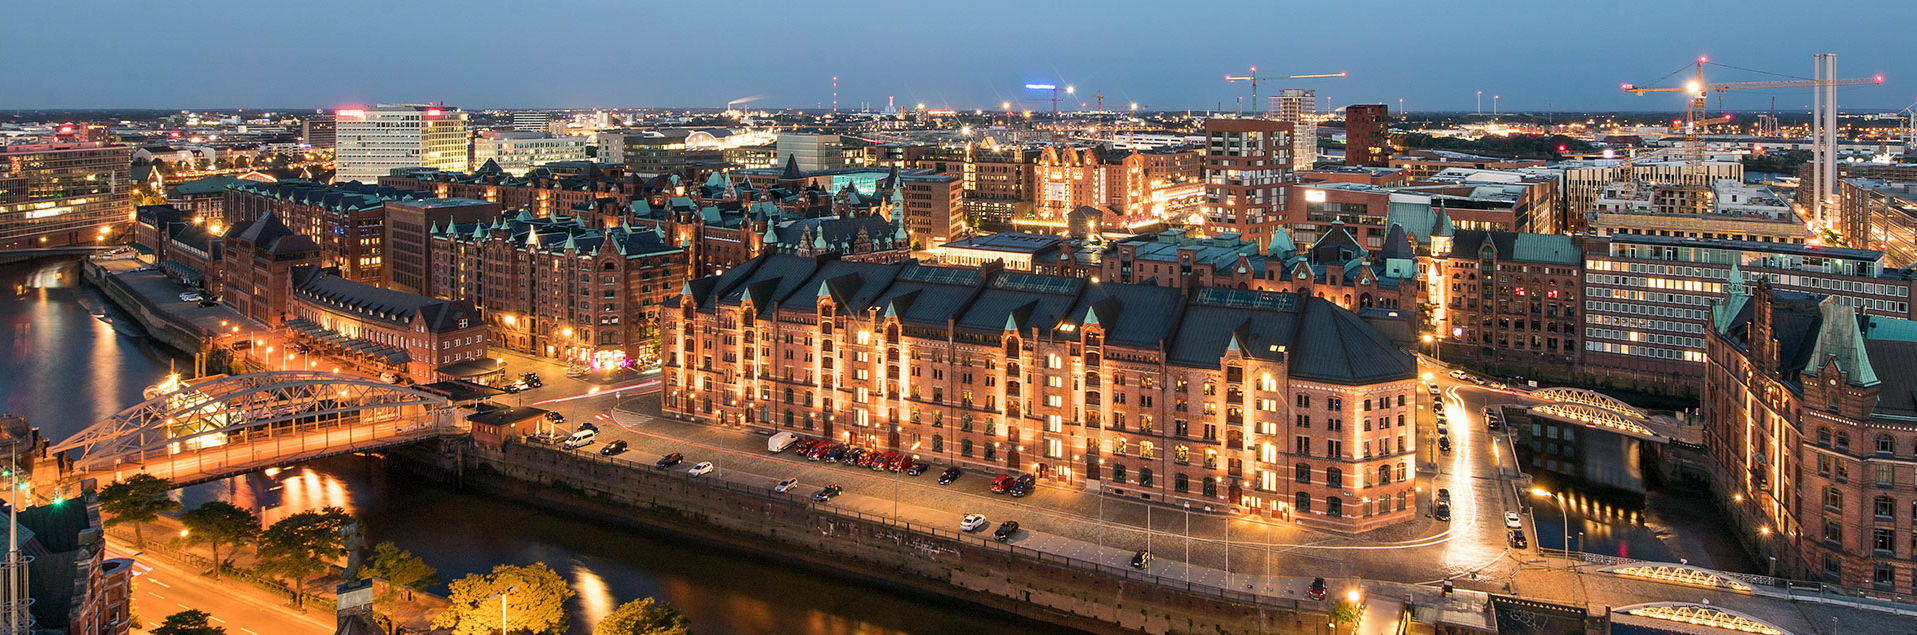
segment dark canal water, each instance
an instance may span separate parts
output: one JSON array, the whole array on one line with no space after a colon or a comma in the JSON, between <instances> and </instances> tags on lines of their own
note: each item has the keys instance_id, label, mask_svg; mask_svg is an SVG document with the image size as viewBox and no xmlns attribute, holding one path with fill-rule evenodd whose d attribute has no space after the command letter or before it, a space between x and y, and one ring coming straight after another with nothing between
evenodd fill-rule
<instances>
[{"instance_id":1,"label":"dark canal water","mask_svg":"<svg viewBox=\"0 0 1917 635\"><path fill-rule=\"evenodd\" d=\"M902 633L1077 633L931 596L890 589L848 578L819 575L766 563L748 556L680 543L670 536L637 533L549 515L527 507L430 486L366 457L344 457L269 474L257 474L187 489L181 496L187 507L218 498L258 510L267 523L293 513L328 505L344 507L363 519L372 541L392 540L438 568L446 581L500 565L545 562L570 582L574 591L572 633L588 633L595 620L626 600L649 596L665 599L685 611L698 635L782 633L816 635ZM0 337L0 411L24 415L55 442L140 400L143 388L164 378L171 363L188 369L188 361L149 340L97 292L80 284L78 263L72 260L0 266Z\"/></svg>"}]
</instances>

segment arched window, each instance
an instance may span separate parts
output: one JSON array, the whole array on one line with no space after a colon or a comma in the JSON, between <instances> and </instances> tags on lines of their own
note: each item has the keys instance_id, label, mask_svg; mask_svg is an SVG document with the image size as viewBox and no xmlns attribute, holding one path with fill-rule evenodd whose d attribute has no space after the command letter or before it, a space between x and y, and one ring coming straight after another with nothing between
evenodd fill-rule
<instances>
[{"instance_id":1,"label":"arched window","mask_svg":"<svg viewBox=\"0 0 1917 635\"><path fill-rule=\"evenodd\" d=\"M1174 460L1180 464L1185 464L1189 462L1189 456L1190 450L1188 446L1182 445L1176 445L1174 453Z\"/></svg>"},{"instance_id":2,"label":"arched window","mask_svg":"<svg viewBox=\"0 0 1917 635\"><path fill-rule=\"evenodd\" d=\"M1401 491L1396 495L1396 511L1402 511L1405 509L1407 496L1405 492Z\"/></svg>"},{"instance_id":3,"label":"arched window","mask_svg":"<svg viewBox=\"0 0 1917 635\"><path fill-rule=\"evenodd\" d=\"M962 439L960 447L961 455L967 457L971 457L973 454L973 442L969 439Z\"/></svg>"},{"instance_id":4,"label":"arched window","mask_svg":"<svg viewBox=\"0 0 1917 635\"><path fill-rule=\"evenodd\" d=\"M1835 447L1842 449L1848 449L1850 438L1848 431L1837 431Z\"/></svg>"},{"instance_id":5,"label":"arched window","mask_svg":"<svg viewBox=\"0 0 1917 635\"><path fill-rule=\"evenodd\" d=\"M1126 467L1121 464L1112 464L1112 481L1118 483L1124 483L1126 478Z\"/></svg>"},{"instance_id":6,"label":"arched window","mask_svg":"<svg viewBox=\"0 0 1917 635\"><path fill-rule=\"evenodd\" d=\"M1891 436L1887 434L1880 434L1876 439L1876 452L1884 454L1890 454L1894 452L1894 442Z\"/></svg>"},{"instance_id":7,"label":"arched window","mask_svg":"<svg viewBox=\"0 0 1917 635\"><path fill-rule=\"evenodd\" d=\"M1140 457L1146 459L1155 459L1155 446L1150 440L1141 440L1140 444L1139 453Z\"/></svg>"},{"instance_id":8,"label":"arched window","mask_svg":"<svg viewBox=\"0 0 1917 635\"><path fill-rule=\"evenodd\" d=\"M1181 493L1189 492L1189 479L1187 475L1182 473L1178 473L1174 475L1174 491Z\"/></svg>"},{"instance_id":9,"label":"arched window","mask_svg":"<svg viewBox=\"0 0 1917 635\"><path fill-rule=\"evenodd\" d=\"M1305 491L1297 491L1294 496L1294 507L1298 513L1309 513L1312 508L1312 500L1309 493Z\"/></svg>"},{"instance_id":10,"label":"arched window","mask_svg":"<svg viewBox=\"0 0 1917 635\"><path fill-rule=\"evenodd\" d=\"M1326 515L1335 518L1342 517L1342 500L1338 496L1334 495L1325 497Z\"/></svg>"},{"instance_id":11,"label":"arched window","mask_svg":"<svg viewBox=\"0 0 1917 635\"><path fill-rule=\"evenodd\" d=\"M1342 472L1339 468L1331 467L1326 470L1325 483L1333 487L1343 487Z\"/></svg>"},{"instance_id":12,"label":"arched window","mask_svg":"<svg viewBox=\"0 0 1917 635\"><path fill-rule=\"evenodd\" d=\"M1202 494L1207 497L1214 497L1218 496L1217 489L1217 480L1213 477L1208 476L1203 479L1202 486L1203 487Z\"/></svg>"},{"instance_id":13,"label":"arched window","mask_svg":"<svg viewBox=\"0 0 1917 635\"><path fill-rule=\"evenodd\" d=\"M1139 471L1139 485L1144 486L1153 486L1153 471L1149 468L1141 468Z\"/></svg>"},{"instance_id":14,"label":"arched window","mask_svg":"<svg viewBox=\"0 0 1917 635\"><path fill-rule=\"evenodd\" d=\"M1405 481L1407 478L1407 463L1401 462L1396 465L1396 481L1401 482Z\"/></svg>"},{"instance_id":15,"label":"arched window","mask_svg":"<svg viewBox=\"0 0 1917 635\"><path fill-rule=\"evenodd\" d=\"M1381 485L1391 482L1391 468L1389 464L1381 464L1377 467L1376 478L1373 485Z\"/></svg>"},{"instance_id":16,"label":"arched window","mask_svg":"<svg viewBox=\"0 0 1917 635\"><path fill-rule=\"evenodd\" d=\"M794 426L794 415L792 411L788 410L783 413L783 426L789 428Z\"/></svg>"},{"instance_id":17,"label":"arched window","mask_svg":"<svg viewBox=\"0 0 1917 635\"><path fill-rule=\"evenodd\" d=\"M932 438L931 450L934 452L942 452L944 449L944 441L942 435L934 435Z\"/></svg>"},{"instance_id":18,"label":"arched window","mask_svg":"<svg viewBox=\"0 0 1917 635\"><path fill-rule=\"evenodd\" d=\"M1831 444L1832 438L1831 428L1825 426L1820 426L1817 432L1818 442L1827 445Z\"/></svg>"},{"instance_id":19,"label":"arched window","mask_svg":"<svg viewBox=\"0 0 1917 635\"><path fill-rule=\"evenodd\" d=\"M1308 485L1311 481L1311 469L1309 465L1305 463L1297 463L1295 466L1295 482Z\"/></svg>"},{"instance_id":20,"label":"arched window","mask_svg":"<svg viewBox=\"0 0 1917 635\"><path fill-rule=\"evenodd\" d=\"M1128 443L1123 437L1112 439L1111 450L1112 455L1122 456L1126 455L1128 450Z\"/></svg>"}]
</instances>

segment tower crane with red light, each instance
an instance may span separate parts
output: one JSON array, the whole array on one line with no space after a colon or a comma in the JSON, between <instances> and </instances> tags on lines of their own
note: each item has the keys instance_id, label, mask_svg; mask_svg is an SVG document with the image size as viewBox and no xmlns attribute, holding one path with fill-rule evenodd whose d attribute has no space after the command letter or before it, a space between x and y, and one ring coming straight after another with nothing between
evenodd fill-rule
<instances>
[{"instance_id":1,"label":"tower crane with red light","mask_svg":"<svg viewBox=\"0 0 1917 635\"><path fill-rule=\"evenodd\" d=\"M1737 68L1720 64L1710 63L1707 56L1701 56L1695 61L1693 77L1683 87L1647 87L1629 83L1621 84L1624 91L1639 95L1656 92L1684 92L1687 96L1686 117L1684 123L1687 164L1700 165L1703 159L1703 144L1699 138L1700 128L1716 122L1706 120L1707 97L1714 91L1720 95L1726 91L1798 88L1818 88L1852 86L1879 85L1883 83L1883 75L1865 78L1798 79L1786 80L1706 83L1702 70L1706 64L1727 68ZM1729 120L1728 114L1723 120Z\"/></svg>"}]
</instances>

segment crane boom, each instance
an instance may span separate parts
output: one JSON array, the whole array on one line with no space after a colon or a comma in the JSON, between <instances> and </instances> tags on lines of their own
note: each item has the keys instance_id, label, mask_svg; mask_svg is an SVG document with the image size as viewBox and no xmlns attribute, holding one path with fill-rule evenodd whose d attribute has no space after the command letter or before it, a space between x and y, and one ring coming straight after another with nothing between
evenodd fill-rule
<instances>
[{"instance_id":1,"label":"crane boom","mask_svg":"<svg viewBox=\"0 0 1917 635\"><path fill-rule=\"evenodd\" d=\"M1687 109L1685 125L1687 156L1692 164L1700 164L1703 158L1703 145L1699 137L1699 128L1706 124L1700 120L1706 108L1706 97L1711 92L1717 92L1722 100L1722 93L1733 90L1751 90L1797 88L1815 88L1878 85L1883 84L1883 76L1879 75L1869 78L1849 78L1705 83L1702 69L1708 62L1708 57L1699 57L1695 63L1695 73L1692 80L1682 87L1643 87L1628 83L1622 84L1623 91L1639 95L1661 92L1687 92Z\"/></svg>"},{"instance_id":2,"label":"crane boom","mask_svg":"<svg viewBox=\"0 0 1917 635\"><path fill-rule=\"evenodd\" d=\"M1251 95L1254 109L1258 108L1257 101L1257 85L1260 80L1295 79L1332 78L1342 78L1347 76L1347 72L1311 74L1281 75L1269 75L1263 76L1257 75L1257 70L1254 66L1250 68L1250 75L1242 76L1226 75L1225 80L1229 82L1247 81L1251 83Z\"/></svg>"}]
</instances>

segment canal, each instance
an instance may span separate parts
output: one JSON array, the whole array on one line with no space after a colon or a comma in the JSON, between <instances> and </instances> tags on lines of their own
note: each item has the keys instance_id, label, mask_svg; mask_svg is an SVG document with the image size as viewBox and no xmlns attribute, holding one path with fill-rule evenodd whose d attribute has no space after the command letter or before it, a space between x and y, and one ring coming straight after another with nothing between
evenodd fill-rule
<instances>
[{"instance_id":1,"label":"canal","mask_svg":"<svg viewBox=\"0 0 1917 635\"><path fill-rule=\"evenodd\" d=\"M782 633L817 635L907 633L1077 633L935 596L898 590L848 577L828 576L772 565L748 556L682 543L669 536L633 532L549 515L521 505L428 486L371 458L350 456L188 488L180 496L188 508L206 500L225 499L258 511L267 524L292 513L330 505L341 506L361 518L372 541L394 541L439 569L443 581L490 570L495 564L545 562L570 582L577 596L572 603L572 633L590 633L592 623L623 601L650 596L671 602L691 618L694 634L707 635ZM189 368L189 361L145 338L140 329L95 291L81 284L78 261L46 261L0 266L0 286L12 294L0 307L0 411L23 415L54 442L141 400L141 389L162 379L172 367Z\"/></svg>"}]
</instances>

